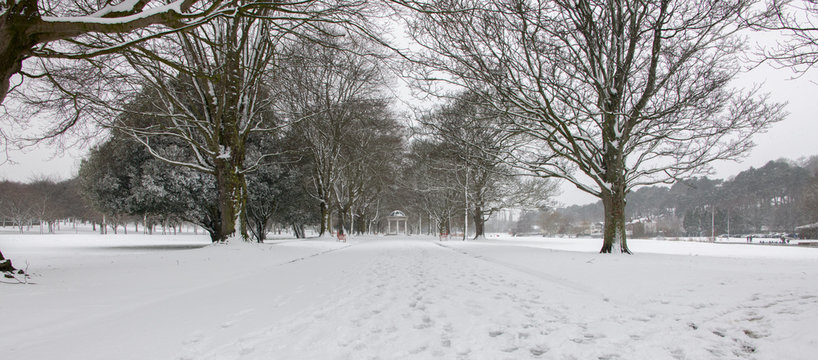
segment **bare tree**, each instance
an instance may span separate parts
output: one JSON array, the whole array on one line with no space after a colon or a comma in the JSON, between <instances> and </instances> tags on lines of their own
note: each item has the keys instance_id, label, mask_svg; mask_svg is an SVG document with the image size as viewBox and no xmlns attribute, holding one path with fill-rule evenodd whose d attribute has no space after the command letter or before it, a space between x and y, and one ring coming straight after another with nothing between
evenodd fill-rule
<instances>
[{"instance_id":1,"label":"bare tree","mask_svg":"<svg viewBox=\"0 0 818 360\"><path fill-rule=\"evenodd\" d=\"M818 0L770 0L767 4L765 11L751 17L748 21L754 29L762 31L772 31L781 35L783 39L774 46L759 49L763 59L769 60L781 67L788 67L801 75L818 64Z\"/></svg>"},{"instance_id":2,"label":"bare tree","mask_svg":"<svg viewBox=\"0 0 818 360\"><path fill-rule=\"evenodd\" d=\"M53 233L58 214L57 204L58 198L58 189L55 181L46 177L41 177L28 184L31 190L31 195L29 200L36 216L39 221L39 230L41 234L46 231L45 226L48 227L47 232Z\"/></svg>"},{"instance_id":3,"label":"bare tree","mask_svg":"<svg viewBox=\"0 0 818 360\"><path fill-rule=\"evenodd\" d=\"M283 118L276 115L277 92L287 86L277 79L276 65L284 47L298 37L310 39L327 31L315 24L354 18L352 10L361 5L357 3L308 1L282 5L282 7L260 7L243 10L239 16L217 18L195 28L163 39L132 46L118 54L90 59L85 69L72 66L52 72L49 78L63 96L61 101L49 101L57 107L68 106L67 114L72 114L53 134L73 125L80 114L93 117L105 125L127 132L149 149L152 155L172 164L189 167L215 176L218 186L221 221L221 236L223 240L238 231L246 240L246 175L273 154L249 150L248 139L255 134L271 134L281 129ZM181 142L187 151L170 151L153 147L151 143L156 137L169 137ZM103 91L83 92L89 85L97 87ZM151 119L138 123L132 119ZM91 76L82 76L84 72L90 72Z\"/></svg>"},{"instance_id":4,"label":"bare tree","mask_svg":"<svg viewBox=\"0 0 818 360\"><path fill-rule=\"evenodd\" d=\"M333 195L342 195L342 191L335 191L335 187L339 182L344 161L345 141L353 138L362 113L368 112L366 104L373 105L382 98L380 92L383 86L383 78L373 58L360 55L369 51L359 38L341 39L323 38L320 42L302 41L288 57L287 63L281 79L286 85L286 102L289 116L299 120L294 122L293 131L303 142L304 156L308 157L312 168L313 182L311 195L319 201L321 214L321 235L330 231L330 221L334 205L338 204Z\"/></svg>"},{"instance_id":5,"label":"bare tree","mask_svg":"<svg viewBox=\"0 0 818 360\"><path fill-rule=\"evenodd\" d=\"M0 183L0 213L5 221L8 220L18 229L20 233L23 233L26 227L31 225L37 215L37 202L36 204L34 189L26 184L17 183L17 182L4 181Z\"/></svg>"},{"instance_id":6,"label":"bare tree","mask_svg":"<svg viewBox=\"0 0 818 360\"><path fill-rule=\"evenodd\" d=\"M270 132L274 126L272 110L272 95L265 84L265 77L274 60L277 35L266 23L252 17L234 19L220 19L178 36L170 52L164 49L136 49L128 54L130 63L161 101L154 111L145 111L144 107L132 116L148 113L167 120L136 128L128 124L113 124L128 132L149 149L154 156L173 164L190 167L215 176L218 188L222 241L237 231L246 239L246 202L247 194L245 174L254 170L267 154L261 153L248 160L248 139L252 134ZM167 136L181 141L193 155L191 162L187 153L163 153L151 146L151 139L158 136ZM186 55L177 61L173 54L174 49Z\"/></svg>"},{"instance_id":7,"label":"bare tree","mask_svg":"<svg viewBox=\"0 0 818 360\"><path fill-rule=\"evenodd\" d=\"M383 99L368 99L359 102L349 110L352 119L341 140L340 159L337 179L332 183L332 193L341 221L340 232L353 233L356 224L366 222L360 217L356 223L355 215L365 215L366 209L377 203L378 199L394 179L395 173L399 165L403 149L400 127L389 109L390 102Z\"/></svg>"},{"instance_id":8,"label":"bare tree","mask_svg":"<svg viewBox=\"0 0 818 360\"><path fill-rule=\"evenodd\" d=\"M449 150L454 172L453 178L462 190L466 214L465 223L469 215L474 222L475 232L475 239L485 237L485 222L499 209L512 206L539 207L533 203L545 203L552 192L548 181L543 179L525 180L519 177L519 173L509 165L511 159L511 150L515 147L517 139L504 130L502 125L505 114L484 101L488 96L468 91L455 95L452 100L421 119L421 123L428 129L431 137L445 145L443 149Z\"/></svg>"},{"instance_id":9,"label":"bare tree","mask_svg":"<svg viewBox=\"0 0 818 360\"><path fill-rule=\"evenodd\" d=\"M237 231L246 239L246 189L245 174L253 169L264 158L263 153L247 161L247 140L253 134L270 131L273 123L271 94L264 83L275 56L273 48L280 39L268 23L259 19L267 14L267 8L261 8L251 16L232 18L218 18L188 31L175 34L159 41L135 45L118 53L86 60L91 76L76 76L84 71L73 64L50 74L53 86L60 89L71 105L88 109L84 113L67 109L69 117L87 116L96 119L98 123L129 135L148 150L152 156L171 164L189 168L215 176L218 191L220 221L219 240L224 240ZM97 87L98 91L80 91L89 85ZM65 126L72 126L70 117Z\"/></svg>"},{"instance_id":10,"label":"bare tree","mask_svg":"<svg viewBox=\"0 0 818 360\"><path fill-rule=\"evenodd\" d=\"M410 23L414 39L425 48L419 59L424 66L423 78L441 78L469 89L491 88L493 106L510 111L507 130L527 138L528 144L517 150L518 161L529 171L544 177L558 177L601 199L605 209L604 242L600 252L629 252L625 236L625 208L627 192L638 186L672 181L704 171L713 160L737 158L751 148L751 137L782 117L781 105L770 105L755 90L741 91L728 87L738 70L737 56L743 44L736 34L743 26L742 18L754 2L742 0L693 2L563 1L507 0L485 3L468 0L441 1L438 12L428 12Z\"/></svg>"},{"instance_id":11,"label":"bare tree","mask_svg":"<svg viewBox=\"0 0 818 360\"><path fill-rule=\"evenodd\" d=\"M271 40L255 29L276 28L280 34L290 34L312 28L314 23L326 22L361 30L361 19L366 17L365 2L309 0L262 2L247 0L232 1L210 0L149 0L95 1L6 0L0 4L0 103L22 82L21 78L36 78L51 84L49 89L37 88L31 91L41 96L32 98L23 94L23 100L34 105L34 110L51 107L58 118L40 138L57 137L74 128L87 111L99 119L111 118L112 103L124 97L121 91L136 93L143 91L142 85L119 80L133 75L132 68L143 68L134 72L159 82L155 89L168 90L172 80L185 71L174 67L216 44L212 42L195 44L197 40L212 41L215 34L196 28L219 18L223 23L247 16L265 20L263 25L242 28L244 22L230 26L234 31L243 30L255 33L246 37L250 42L237 42L236 32L225 36L232 41L220 54L201 63L221 57L227 67L224 74L210 73L210 80L219 79L213 86L203 86L206 80L190 75L205 111L194 114L189 104L174 103L178 96L168 96L163 105L171 105L175 118L214 112L218 121L227 120L228 126L217 126L217 134L209 134L211 142L201 147L201 155L216 154L208 159L203 155L196 163L186 163L198 169L222 174L219 188L225 192L221 203L230 208L221 213L227 221L222 221L222 234L232 234L244 203L244 173L253 166L244 166L244 152L236 141L253 128L254 120L242 123L228 117L245 119L258 108L246 102L248 93L238 94L250 85L250 94L257 90L258 77L246 77L236 63L236 50ZM154 52L163 43L155 40L171 33L179 33L179 43L196 51ZM65 66L65 59L90 59L80 66ZM261 57L250 61L264 61L270 48L254 52ZM7 148L10 134L0 129L0 139ZM37 111L20 111L15 114L25 119ZM130 57L114 56L124 49L131 49ZM196 132L196 122L190 124L190 132ZM180 53L186 55L182 61L175 61ZM91 93L91 98L84 97L82 93ZM34 63L25 59L40 59ZM173 161L168 155L163 158Z\"/></svg>"},{"instance_id":12,"label":"bare tree","mask_svg":"<svg viewBox=\"0 0 818 360\"><path fill-rule=\"evenodd\" d=\"M451 234L453 219L457 211L465 208L465 202L463 189L455 180L457 168L453 164L451 145L438 142L428 138L419 137L412 142L403 176L398 183L403 187L419 216L423 213L428 214L431 230L433 226L438 234Z\"/></svg>"},{"instance_id":13,"label":"bare tree","mask_svg":"<svg viewBox=\"0 0 818 360\"><path fill-rule=\"evenodd\" d=\"M5 0L0 5L0 83L0 104L12 87L11 82L14 75L31 76L42 76L48 73L34 74L24 71L23 63L26 59L39 58L87 58L102 54L112 53L147 40L175 32L190 29L220 16L233 15L246 9L269 5L253 1L191 0L136 0L108 1L75 0L65 1L34 0ZM288 5L277 1L280 6Z\"/></svg>"}]
</instances>

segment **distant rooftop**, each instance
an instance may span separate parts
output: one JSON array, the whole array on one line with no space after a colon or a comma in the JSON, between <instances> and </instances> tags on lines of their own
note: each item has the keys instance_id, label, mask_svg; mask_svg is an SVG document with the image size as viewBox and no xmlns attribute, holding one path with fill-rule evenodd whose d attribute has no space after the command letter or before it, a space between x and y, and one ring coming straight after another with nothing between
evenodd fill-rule
<instances>
[{"instance_id":1,"label":"distant rooftop","mask_svg":"<svg viewBox=\"0 0 818 360\"><path fill-rule=\"evenodd\" d=\"M395 217L406 217L405 213L399 210L395 210L388 216Z\"/></svg>"}]
</instances>

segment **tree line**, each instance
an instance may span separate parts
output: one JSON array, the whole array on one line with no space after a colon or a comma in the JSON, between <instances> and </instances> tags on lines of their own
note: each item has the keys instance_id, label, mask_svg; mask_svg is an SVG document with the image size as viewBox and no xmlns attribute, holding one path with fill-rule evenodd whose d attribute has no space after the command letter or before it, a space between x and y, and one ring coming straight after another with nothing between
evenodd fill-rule
<instances>
[{"instance_id":1,"label":"tree line","mask_svg":"<svg viewBox=\"0 0 818 360\"><path fill-rule=\"evenodd\" d=\"M739 89L729 85L741 69L747 31L778 31L792 36L783 48L761 49L763 58L806 71L814 62L814 32L798 11L816 14L813 2L698 1L613 2L422 0L276 2L196 0L103 2L69 1L56 6L49 2L28 0L2 2L0 28L3 80L0 92L13 123L26 125L35 115L50 114L54 120L38 137L50 139L101 127L134 140L154 158L212 180L217 209L208 215L217 240L250 236L251 177L264 166L308 174L304 192L317 203L321 233L330 232L334 213L348 231L363 224L380 206L374 195L398 189L369 183L374 174L396 174L392 152L400 144L422 155L406 158L430 161L415 167L458 185L442 187L405 174L383 184L412 181L419 186L407 187L430 198L425 213L438 224L453 218L454 208L463 208L463 227L470 221L482 228L484 220L501 203L530 203L531 196L514 196L547 191L549 179L559 178L600 199L604 210L603 253L629 252L625 234L627 197L640 187L669 184L703 175L712 161L738 158L752 146L752 137L784 117L783 104L771 103L759 88ZM417 120L423 128L450 133L445 140L425 129L409 139L393 129L386 69L393 69L423 92L452 100ZM382 33L391 26L405 28L412 47L403 48ZM447 112L473 115L462 127L448 125ZM474 112L457 102L481 106ZM304 145L293 151L286 141Z\"/></svg>"},{"instance_id":2,"label":"tree line","mask_svg":"<svg viewBox=\"0 0 818 360\"><path fill-rule=\"evenodd\" d=\"M797 234L796 227L818 222L818 155L797 162L783 159L768 162L764 166L743 171L727 179L714 179L707 177L698 177L675 183L671 186L654 186L639 188L628 197L627 218L631 220L646 220L656 224L656 228L649 232L635 231L635 236L677 236L746 235L773 233ZM530 224L537 224L553 233L588 233L589 224L601 221L602 203L598 203L554 209L537 214L532 213L523 222L522 229L530 229Z\"/></svg>"},{"instance_id":3,"label":"tree line","mask_svg":"<svg viewBox=\"0 0 818 360\"><path fill-rule=\"evenodd\" d=\"M306 226L315 226L320 234L375 233L383 230L382 218L397 208L408 214L412 233L449 234L473 226L475 238L485 235L485 222L499 209L520 206L543 206L554 192L554 182L519 177L503 160L503 144L497 141L501 133L496 126L501 116L471 94L463 92L444 104L429 110L418 125L411 129L402 125L388 108L388 99L355 100L346 115L306 118L281 130L278 136L251 136L246 144L250 154L267 154L246 177L246 218L249 235L258 242L263 242L271 228L288 227L296 237L304 237ZM171 163L154 154L172 154L180 159L193 157L184 143L172 137L155 135L136 139L131 132L137 125L126 128L114 128L106 141L93 147L81 164L76 178L60 183L42 181L29 184L4 183L10 190L0 195L0 204L11 223L21 226L73 219L99 224L101 231L109 227L113 231L130 223L141 224L146 232L156 224L192 223L207 231L214 242L221 241L221 219L216 176L196 169ZM50 213L39 217L34 210L19 211L17 204L40 205ZM120 122L145 122L144 114L120 113ZM410 132L423 135L423 139L407 143L406 139ZM47 194L38 190L49 186L54 198L37 198ZM162 123L163 119L149 119L151 126ZM32 191L14 191L13 188L26 188Z\"/></svg>"},{"instance_id":4,"label":"tree line","mask_svg":"<svg viewBox=\"0 0 818 360\"><path fill-rule=\"evenodd\" d=\"M77 179L73 179L62 181L55 181L48 179L39 179L28 183L21 183L9 181L0 181L0 221L4 227L13 227L22 232L33 228L41 233L59 231L60 221L70 219L72 223L90 221L97 218L96 213L82 195Z\"/></svg>"}]
</instances>

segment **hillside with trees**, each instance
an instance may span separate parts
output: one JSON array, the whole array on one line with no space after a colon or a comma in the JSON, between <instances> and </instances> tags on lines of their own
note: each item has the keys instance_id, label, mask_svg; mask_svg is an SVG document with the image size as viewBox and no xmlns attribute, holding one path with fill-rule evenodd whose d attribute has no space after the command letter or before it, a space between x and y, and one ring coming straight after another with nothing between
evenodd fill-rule
<instances>
[{"instance_id":1,"label":"hillside with trees","mask_svg":"<svg viewBox=\"0 0 818 360\"><path fill-rule=\"evenodd\" d=\"M682 236L743 235L775 233L796 234L798 227L818 222L818 191L818 173L816 169L817 155L796 161L783 159L771 161L759 168L750 168L728 179L713 179L706 177L698 177L678 182L670 186L651 186L639 188L630 194L626 208L626 217L631 224L650 222L651 231L632 229L633 236ZM571 224L571 228L564 225L559 229L574 229L574 233L589 233L591 225L602 220L602 204L598 202L582 206L573 206L541 211L552 215L538 214L538 222L524 221L552 230L557 223ZM546 231L552 234L573 232L569 231ZM530 224L522 227L530 230Z\"/></svg>"}]
</instances>

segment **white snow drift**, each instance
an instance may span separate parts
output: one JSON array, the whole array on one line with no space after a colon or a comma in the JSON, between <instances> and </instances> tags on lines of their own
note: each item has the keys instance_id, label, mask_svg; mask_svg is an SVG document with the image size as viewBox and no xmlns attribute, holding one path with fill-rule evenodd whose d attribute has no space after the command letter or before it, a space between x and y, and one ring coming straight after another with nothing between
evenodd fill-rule
<instances>
[{"instance_id":1,"label":"white snow drift","mask_svg":"<svg viewBox=\"0 0 818 360\"><path fill-rule=\"evenodd\" d=\"M633 256L598 255L599 239L495 239L476 242L442 241L424 237L357 237L344 244L325 240L283 241L259 245L208 246L205 236L0 235L0 249L20 267L28 262L34 286L0 284L0 359L17 359L547 359L812 359L818 351L818 248L652 241L632 241Z\"/></svg>"}]
</instances>

